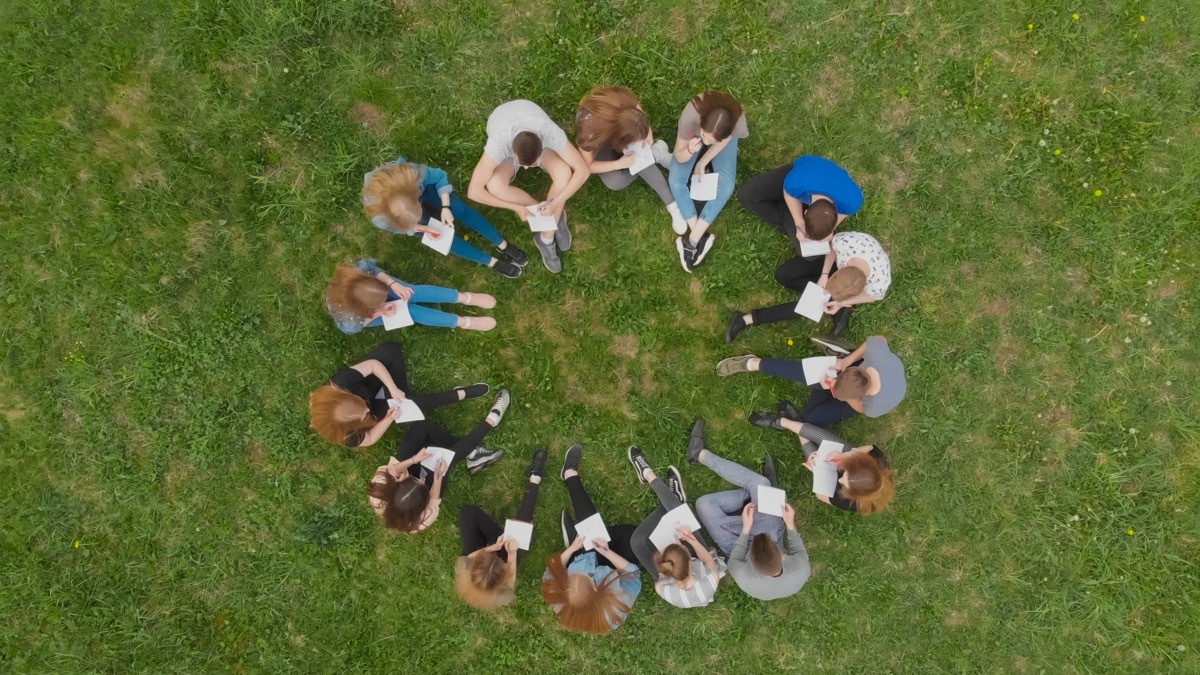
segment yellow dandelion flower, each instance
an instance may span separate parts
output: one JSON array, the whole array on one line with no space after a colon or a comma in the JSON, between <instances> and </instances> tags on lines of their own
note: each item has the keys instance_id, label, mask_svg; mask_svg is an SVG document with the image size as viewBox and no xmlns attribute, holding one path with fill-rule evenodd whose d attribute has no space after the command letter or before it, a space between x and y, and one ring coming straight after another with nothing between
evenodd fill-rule
<instances>
[{"instance_id":1,"label":"yellow dandelion flower","mask_svg":"<svg viewBox=\"0 0 1200 675\"><path fill-rule=\"evenodd\" d=\"M1136 535L1135 534L1135 530L1133 529L1128 529L1127 531L1127 535L1132 536Z\"/></svg>"},{"instance_id":2,"label":"yellow dandelion flower","mask_svg":"<svg viewBox=\"0 0 1200 675\"><path fill-rule=\"evenodd\" d=\"M465 234L463 234L462 237L464 241L469 241L470 239L469 235Z\"/></svg>"},{"instance_id":3,"label":"yellow dandelion flower","mask_svg":"<svg viewBox=\"0 0 1200 675\"><path fill-rule=\"evenodd\" d=\"M1055 149L1053 152L1054 155L1061 155L1061 149Z\"/></svg>"},{"instance_id":4,"label":"yellow dandelion flower","mask_svg":"<svg viewBox=\"0 0 1200 675\"><path fill-rule=\"evenodd\" d=\"M1145 22L1146 21L1146 17L1143 15L1140 16L1140 21L1143 22Z\"/></svg>"},{"instance_id":5,"label":"yellow dandelion flower","mask_svg":"<svg viewBox=\"0 0 1200 675\"><path fill-rule=\"evenodd\" d=\"M75 549L78 549L80 546L80 542L79 540L75 540L73 545Z\"/></svg>"},{"instance_id":6,"label":"yellow dandelion flower","mask_svg":"<svg viewBox=\"0 0 1200 675\"><path fill-rule=\"evenodd\" d=\"M1079 21L1078 20L1080 19L1080 15L1077 13L1073 13L1072 16L1073 20Z\"/></svg>"},{"instance_id":7,"label":"yellow dandelion flower","mask_svg":"<svg viewBox=\"0 0 1200 675\"><path fill-rule=\"evenodd\" d=\"M1094 191L1094 196L1099 197L1103 195L1103 191L1099 189L1098 189Z\"/></svg>"},{"instance_id":8,"label":"yellow dandelion flower","mask_svg":"<svg viewBox=\"0 0 1200 675\"><path fill-rule=\"evenodd\" d=\"M1033 23L1029 23L1028 25L1027 23L1027 30L1033 30L1034 26L1034 24Z\"/></svg>"},{"instance_id":9,"label":"yellow dandelion flower","mask_svg":"<svg viewBox=\"0 0 1200 675\"><path fill-rule=\"evenodd\" d=\"M793 346L794 344L793 339L789 338L787 341L788 346Z\"/></svg>"}]
</instances>

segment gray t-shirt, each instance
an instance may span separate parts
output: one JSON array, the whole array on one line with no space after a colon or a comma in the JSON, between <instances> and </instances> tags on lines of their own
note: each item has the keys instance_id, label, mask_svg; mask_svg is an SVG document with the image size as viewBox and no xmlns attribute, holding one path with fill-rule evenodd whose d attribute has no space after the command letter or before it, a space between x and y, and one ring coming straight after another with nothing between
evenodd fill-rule
<instances>
[{"instance_id":1,"label":"gray t-shirt","mask_svg":"<svg viewBox=\"0 0 1200 675\"><path fill-rule=\"evenodd\" d=\"M527 131L536 134L541 140L544 150L553 150L560 153L570 144L566 135L537 104L527 100L514 100L498 106L490 115L486 126L487 138L484 152L499 164L510 159L515 160L511 144L518 134Z\"/></svg>"},{"instance_id":2,"label":"gray t-shirt","mask_svg":"<svg viewBox=\"0 0 1200 675\"><path fill-rule=\"evenodd\" d=\"M867 337L863 358L860 367L865 368L874 368L878 373L880 384L879 393L863 396L863 414L869 417L879 417L894 409L902 400L906 392L906 381L903 365L898 357L890 351L886 339L878 336Z\"/></svg>"},{"instance_id":3,"label":"gray t-shirt","mask_svg":"<svg viewBox=\"0 0 1200 675\"><path fill-rule=\"evenodd\" d=\"M689 101L683 110L680 117L677 132L677 138L687 141L693 138L699 138L701 131L701 118L693 102ZM748 137L749 133L744 111L737 122L731 135L732 138L741 139Z\"/></svg>"}]
</instances>

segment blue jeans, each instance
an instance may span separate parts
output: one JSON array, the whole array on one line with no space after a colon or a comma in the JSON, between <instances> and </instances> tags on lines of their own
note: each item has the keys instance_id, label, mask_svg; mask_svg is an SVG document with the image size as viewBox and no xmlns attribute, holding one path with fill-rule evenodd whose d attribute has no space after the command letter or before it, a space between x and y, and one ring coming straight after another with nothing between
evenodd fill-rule
<instances>
[{"instance_id":1,"label":"blue jeans","mask_svg":"<svg viewBox=\"0 0 1200 675\"><path fill-rule=\"evenodd\" d=\"M458 198L455 194L450 194L450 209L455 220L475 232L495 246L504 243L505 239L481 214ZM463 240L456 229L450 251L453 255L487 266L493 257ZM439 212L442 206L441 198L434 186L428 186L419 197L422 204Z\"/></svg>"},{"instance_id":2,"label":"blue jeans","mask_svg":"<svg viewBox=\"0 0 1200 675\"><path fill-rule=\"evenodd\" d=\"M719 549L728 555L742 532L741 513L746 503L756 497L757 486L770 484L767 478L736 463L717 456L709 449L701 462L727 481L740 487L738 489L703 495L696 500L696 516ZM777 542L783 543L784 525L782 518L756 512L750 533L751 537L764 532Z\"/></svg>"},{"instance_id":3,"label":"blue jeans","mask_svg":"<svg viewBox=\"0 0 1200 675\"><path fill-rule=\"evenodd\" d=\"M391 277L395 282L414 290L408 302L409 311L415 323L421 325L437 327L452 328L456 327L458 318L456 315L422 306L417 303L457 303L459 294L457 290L425 285L412 285L398 279ZM383 325L383 318L379 317L368 323L366 327L377 327ZM398 295L389 288L387 300L392 301L399 299Z\"/></svg>"},{"instance_id":4,"label":"blue jeans","mask_svg":"<svg viewBox=\"0 0 1200 675\"><path fill-rule=\"evenodd\" d=\"M716 198L706 203L698 216L711 225L734 193L736 178L738 139L732 138L726 148L710 161L710 168L720 176L718 185ZM672 152L669 174L669 184L677 205L683 218L689 220L697 215L696 206L690 195L689 183L693 168L704 149L694 155L688 162L679 163Z\"/></svg>"}]
</instances>

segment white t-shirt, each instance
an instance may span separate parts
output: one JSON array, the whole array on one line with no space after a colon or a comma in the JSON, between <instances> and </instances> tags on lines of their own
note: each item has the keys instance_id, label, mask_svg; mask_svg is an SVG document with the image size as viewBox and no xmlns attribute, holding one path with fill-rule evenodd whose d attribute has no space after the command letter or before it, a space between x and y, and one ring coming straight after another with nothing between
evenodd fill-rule
<instances>
[{"instance_id":1,"label":"white t-shirt","mask_svg":"<svg viewBox=\"0 0 1200 675\"><path fill-rule=\"evenodd\" d=\"M510 159L516 160L511 146L514 139L521 132L532 132L539 137L545 150L563 151L569 144L566 133L536 104L527 100L514 100L498 106L489 116L486 128L487 136L485 153L499 164Z\"/></svg>"},{"instance_id":2,"label":"white t-shirt","mask_svg":"<svg viewBox=\"0 0 1200 675\"><path fill-rule=\"evenodd\" d=\"M833 235L831 247L836 256L836 264L839 269L844 268L852 258L863 258L871 268L866 280L865 292L878 301L884 298L891 282L891 274L890 259L878 241L870 235L859 232L844 232Z\"/></svg>"}]
</instances>

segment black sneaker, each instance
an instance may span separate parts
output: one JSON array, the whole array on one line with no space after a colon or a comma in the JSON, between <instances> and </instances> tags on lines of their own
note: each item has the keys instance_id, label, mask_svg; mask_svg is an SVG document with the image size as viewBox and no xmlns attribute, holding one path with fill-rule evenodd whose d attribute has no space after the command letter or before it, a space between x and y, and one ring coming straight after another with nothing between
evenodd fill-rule
<instances>
[{"instance_id":1,"label":"black sneaker","mask_svg":"<svg viewBox=\"0 0 1200 675\"><path fill-rule=\"evenodd\" d=\"M693 270L698 267L715 243L716 236L710 232L705 232L701 239L696 245L691 262L691 266Z\"/></svg>"},{"instance_id":2,"label":"black sneaker","mask_svg":"<svg viewBox=\"0 0 1200 675\"><path fill-rule=\"evenodd\" d=\"M525 473L527 477L539 476L539 478L544 475L548 454L545 449L540 449L535 452Z\"/></svg>"},{"instance_id":3,"label":"black sneaker","mask_svg":"<svg viewBox=\"0 0 1200 675\"><path fill-rule=\"evenodd\" d=\"M794 421L801 422L803 421L801 415L792 402L786 400L782 400L777 403L777 409L781 417Z\"/></svg>"},{"instance_id":4,"label":"black sneaker","mask_svg":"<svg viewBox=\"0 0 1200 675\"><path fill-rule=\"evenodd\" d=\"M584 446L581 444L573 444L565 454L563 467L560 473L560 478L566 479L565 475L566 471L571 470L578 472L584 451Z\"/></svg>"},{"instance_id":5,"label":"black sneaker","mask_svg":"<svg viewBox=\"0 0 1200 675\"><path fill-rule=\"evenodd\" d=\"M767 478L771 486L778 488L779 486L777 471L774 460L771 456L767 455L764 459L763 466L762 475Z\"/></svg>"},{"instance_id":6,"label":"black sneaker","mask_svg":"<svg viewBox=\"0 0 1200 675\"><path fill-rule=\"evenodd\" d=\"M647 484L648 482L644 475L647 470L652 470L645 455L641 449L636 446L630 446L627 452L628 460L634 468L640 483Z\"/></svg>"},{"instance_id":7,"label":"black sneaker","mask_svg":"<svg viewBox=\"0 0 1200 675\"><path fill-rule=\"evenodd\" d=\"M691 463L695 463L699 461L699 455L705 449L704 430L704 420L698 419L695 423L689 439L687 454L687 461Z\"/></svg>"},{"instance_id":8,"label":"black sneaker","mask_svg":"<svg viewBox=\"0 0 1200 675\"><path fill-rule=\"evenodd\" d=\"M696 250L686 236L677 237L675 241L677 249L679 253L681 265L686 272L691 273L694 268L692 260Z\"/></svg>"},{"instance_id":9,"label":"black sneaker","mask_svg":"<svg viewBox=\"0 0 1200 675\"><path fill-rule=\"evenodd\" d=\"M564 547L569 547L572 542L572 538L569 537L568 523L571 523L571 519L566 510L563 510L561 514L560 521L561 532L563 537Z\"/></svg>"},{"instance_id":10,"label":"black sneaker","mask_svg":"<svg viewBox=\"0 0 1200 675\"><path fill-rule=\"evenodd\" d=\"M762 411L756 411L751 414L749 420L751 423L757 426L782 430L783 428L780 422L780 415Z\"/></svg>"},{"instance_id":11,"label":"black sneaker","mask_svg":"<svg viewBox=\"0 0 1200 675\"><path fill-rule=\"evenodd\" d=\"M509 259L513 265L522 268L528 264L529 258L527 254L522 250L515 246L510 242L506 242L505 248L499 249L500 253Z\"/></svg>"},{"instance_id":12,"label":"black sneaker","mask_svg":"<svg viewBox=\"0 0 1200 675\"><path fill-rule=\"evenodd\" d=\"M848 328L852 313L852 307L843 307L834 314L833 319L834 324L833 333L833 338L840 338Z\"/></svg>"},{"instance_id":13,"label":"black sneaker","mask_svg":"<svg viewBox=\"0 0 1200 675\"><path fill-rule=\"evenodd\" d=\"M487 395L490 391L490 386L485 383L477 383L466 387L460 387L464 392L464 400L481 397Z\"/></svg>"},{"instance_id":14,"label":"black sneaker","mask_svg":"<svg viewBox=\"0 0 1200 675\"><path fill-rule=\"evenodd\" d=\"M474 474L493 464L503 457L505 453L501 448L493 451L482 447L478 447L467 457L466 464L470 473Z\"/></svg>"},{"instance_id":15,"label":"black sneaker","mask_svg":"<svg viewBox=\"0 0 1200 675\"><path fill-rule=\"evenodd\" d=\"M735 310L732 316L725 335L727 343L731 343L737 336L741 332L747 328L743 313Z\"/></svg>"},{"instance_id":16,"label":"black sneaker","mask_svg":"<svg viewBox=\"0 0 1200 675\"><path fill-rule=\"evenodd\" d=\"M523 271L523 268L509 262L497 259L492 268L507 278L516 278L520 277Z\"/></svg>"},{"instance_id":17,"label":"black sneaker","mask_svg":"<svg viewBox=\"0 0 1200 675\"><path fill-rule=\"evenodd\" d=\"M681 475L677 468L673 466L669 466L666 473L667 474L666 483L671 492L678 498L680 502L687 503L687 497L685 492Z\"/></svg>"}]
</instances>

